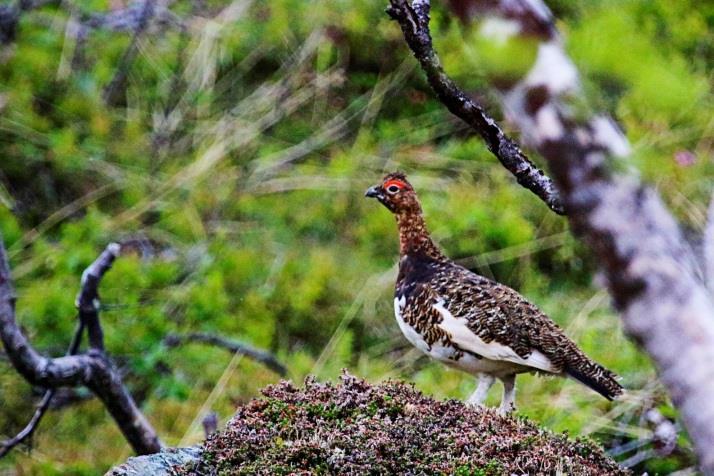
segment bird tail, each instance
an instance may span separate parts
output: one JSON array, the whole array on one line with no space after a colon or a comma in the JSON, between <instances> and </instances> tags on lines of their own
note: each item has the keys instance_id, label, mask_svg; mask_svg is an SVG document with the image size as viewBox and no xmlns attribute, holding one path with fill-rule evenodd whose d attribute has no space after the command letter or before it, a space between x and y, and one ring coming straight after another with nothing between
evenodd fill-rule
<instances>
[{"instance_id":1,"label":"bird tail","mask_svg":"<svg viewBox=\"0 0 714 476\"><path fill-rule=\"evenodd\" d=\"M623 388L617 381L614 373L597 363L587 359L587 360L566 365L564 369L565 374L585 385L609 400L616 398L623 393Z\"/></svg>"}]
</instances>

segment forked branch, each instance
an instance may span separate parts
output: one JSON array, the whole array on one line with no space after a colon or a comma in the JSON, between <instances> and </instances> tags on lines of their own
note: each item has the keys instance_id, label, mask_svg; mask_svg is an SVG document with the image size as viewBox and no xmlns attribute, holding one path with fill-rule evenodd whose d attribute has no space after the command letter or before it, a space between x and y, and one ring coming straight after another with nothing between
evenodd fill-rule
<instances>
[{"instance_id":1,"label":"forked branch","mask_svg":"<svg viewBox=\"0 0 714 476\"><path fill-rule=\"evenodd\" d=\"M4 244L0 236L0 336L9 360L17 370L28 382L48 389L38 409L30 422L20 434L2 445L9 450L31 435L52 399L53 389L62 386L86 386L99 397L136 453L141 454L153 453L160 450L161 444L153 428L138 408L123 383L119 374L104 351L103 337L99 317L98 285L120 251L119 244L110 244L94 263L88 267L83 275L81 289L77 300L80 324L66 357L48 358L41 355L35 350L19 328L15 319L15 296L11 281L11 276ZM87 353L77 354L84 326L89 331L90 348Z\"/></svg>"}]
</instances>

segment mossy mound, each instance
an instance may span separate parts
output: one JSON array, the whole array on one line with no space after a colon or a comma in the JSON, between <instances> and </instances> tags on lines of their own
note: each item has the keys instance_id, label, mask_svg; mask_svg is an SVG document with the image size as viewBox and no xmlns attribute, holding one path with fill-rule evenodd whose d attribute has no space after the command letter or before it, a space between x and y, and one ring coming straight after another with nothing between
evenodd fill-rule
<instances>
[{"instance_id":1,"label":"mossy mound","mask_svg":"<svg viewBox=\"0 0 714 476\"><path fill-rule=\"evenodd\" d=\"M254 400L240 408L224 430L207 439L200 464L184 469L184 474L229 474L233 475L274 474L441 474L474 475L529 474L623 475L630 474L605 455L597 445L590 441L574 440L548 432L521 418L501 417L494 410L472 408L458 401L436 401L401 383L393 382L373 386L345 373L338 385L320 384L309 378L301 390L286 382L267 387L263 392L265 398Z\"/></svg>"}]
</instances>

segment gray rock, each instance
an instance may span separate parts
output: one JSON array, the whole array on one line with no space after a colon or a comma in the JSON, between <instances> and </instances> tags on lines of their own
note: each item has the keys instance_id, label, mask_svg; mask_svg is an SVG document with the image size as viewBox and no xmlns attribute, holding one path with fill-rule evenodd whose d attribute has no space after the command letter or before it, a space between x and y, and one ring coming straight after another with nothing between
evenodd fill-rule
<instances>
[{"instance_id":1,"label":"gray rock","mask_svg":"<svg viewBox=\"0 0 714 476\"><path fill-rule=\"evenodd\" d=\"M202 451L201 447L188 447L186 448L167 448L156 454L147 455L129 458L125 463L110 470L104 476L170 476L176 473L172 469L177 466L199 461Z\"/></svg>"}]
</instances>

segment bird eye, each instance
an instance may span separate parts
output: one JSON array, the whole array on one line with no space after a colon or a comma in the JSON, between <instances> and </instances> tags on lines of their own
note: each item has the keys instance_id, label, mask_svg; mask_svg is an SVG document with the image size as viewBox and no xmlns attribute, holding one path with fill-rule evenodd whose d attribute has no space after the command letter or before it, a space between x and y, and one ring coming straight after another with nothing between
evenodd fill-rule
<instances>
[{"instance_id":1,"label":"bird eye","mask_svg":"<svg viewBox=\"0 0 714 476\"><path fill-rule=\"evenodd\" d=\"M389 185L391 186L387 187L387 191L392 194L396 193L401 189L396 185Z\"/></svg>"}]
</instances>

